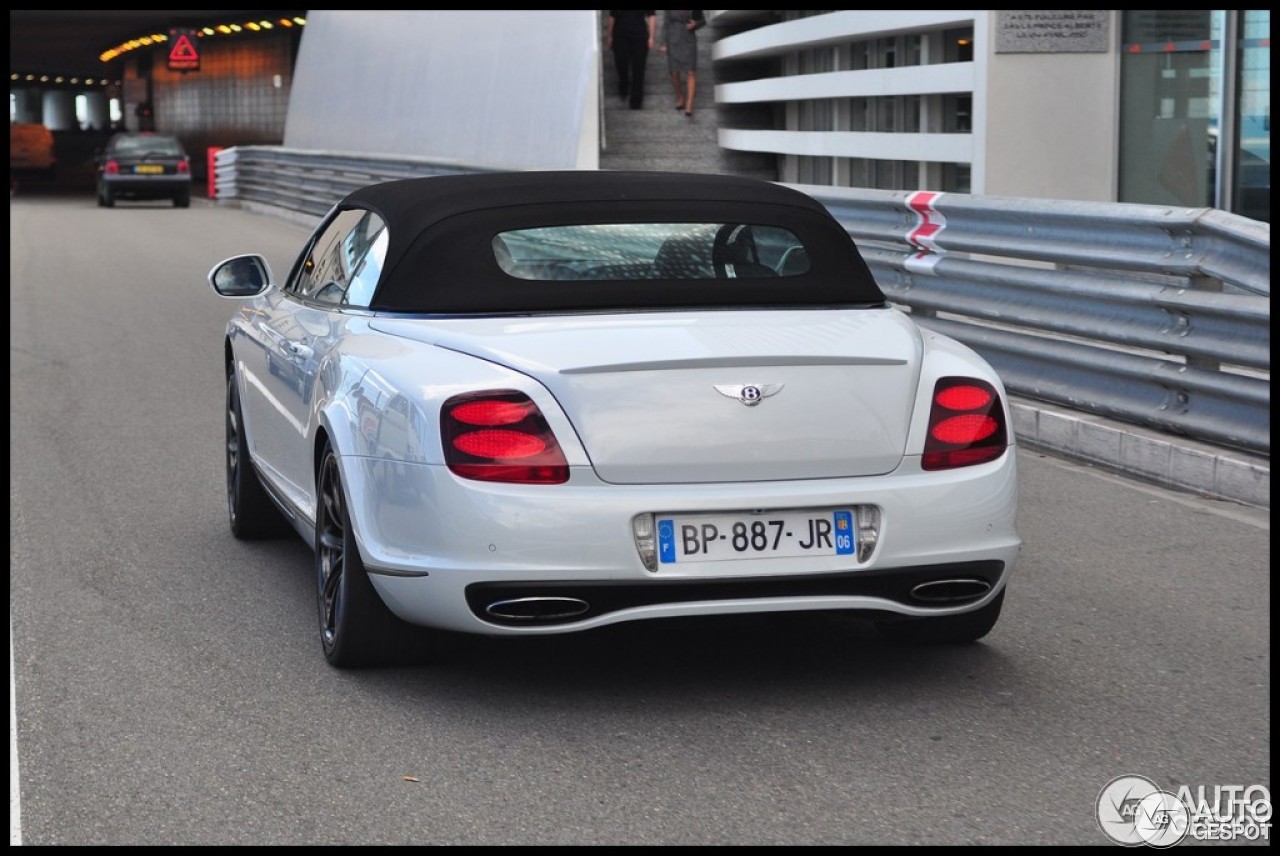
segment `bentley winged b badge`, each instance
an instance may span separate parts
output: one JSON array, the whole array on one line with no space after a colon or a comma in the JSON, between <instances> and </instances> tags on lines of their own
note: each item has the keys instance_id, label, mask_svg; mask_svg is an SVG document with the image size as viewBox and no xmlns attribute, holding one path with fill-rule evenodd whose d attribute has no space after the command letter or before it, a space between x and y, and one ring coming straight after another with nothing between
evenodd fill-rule
<instances>
[{"instance_id":1,"label":"bentley winged b badge","mask_svg":"<svg viewBox=\"0 0 1280 856\"><path fill-rule=\"evenodd\" d=\"M724 396L736 399L747 406L756 406L764 399L773 396L782 390L784 384L747 384L743 385L725 384L718 384L713 387Z\"/></svg>"}]
</instances>

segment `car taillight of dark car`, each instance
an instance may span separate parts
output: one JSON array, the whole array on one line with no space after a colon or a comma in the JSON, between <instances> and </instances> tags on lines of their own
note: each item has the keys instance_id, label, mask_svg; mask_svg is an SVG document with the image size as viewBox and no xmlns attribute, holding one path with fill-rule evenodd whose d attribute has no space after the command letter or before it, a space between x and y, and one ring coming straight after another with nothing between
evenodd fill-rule
<instances>
[{"instance_id":1,"label":"car taillight of dark car","mask_svg":"<svg viewBox=\"0 0 1280 856\"><path fill-rule=\"evenodd\" d=\"M999 458L1007 449L1008 433L1002 401L997 391L991 384L978 379L962 377L946 377L938 380L932 396L927 435L921 465L925 471L945 470L985 463Z\"/></svg>"}]
</instances>

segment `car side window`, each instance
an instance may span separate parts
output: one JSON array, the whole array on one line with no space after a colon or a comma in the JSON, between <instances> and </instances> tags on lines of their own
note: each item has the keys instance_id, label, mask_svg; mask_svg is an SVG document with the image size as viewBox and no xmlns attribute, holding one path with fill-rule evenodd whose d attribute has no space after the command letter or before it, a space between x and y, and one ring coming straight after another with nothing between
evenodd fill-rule
<instances>
[{"instance_id":1,"label":"car side window","mask_svg":"<svg viewBox=\"0 0 1280 856\"><path fill-rule=\"evenodd\" d=\"M339 212L315 237L287 290L301 299L334 305L364 307L368 306L381 271L381 262L386 250L385 225L378 215L362 208Z\"/></svg>"},{"instance_id":2,"label":"car side window","mask_svg":"<svg viewBox=\"0 0 1280 856\"><path fill-rule=\"evenodd\" d=\"M380 277L388 243L388 234L386 228L381 228L356 268L345 298L347 305L354 307L368 307L375 288Z\"/></svg>"}]
</instances>

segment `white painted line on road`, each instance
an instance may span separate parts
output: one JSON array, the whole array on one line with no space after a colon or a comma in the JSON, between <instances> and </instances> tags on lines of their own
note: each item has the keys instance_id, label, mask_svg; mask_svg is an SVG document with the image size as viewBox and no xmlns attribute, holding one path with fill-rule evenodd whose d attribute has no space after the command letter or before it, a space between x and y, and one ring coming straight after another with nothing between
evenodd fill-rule
<instances>
[{"instance_id":1,"label":"white painted line on road","mask_svg":"<svg viewBox=\"0 0 1280 856\"><path fill-rule=\"evenodd\" d=\"M21 846L21 820L18 761L15 690L12 625L10 629L10 745L11 749L10 762L11 777L10 790L10 803L11 823L10 846Z\"/></svg>"}]
</instances>

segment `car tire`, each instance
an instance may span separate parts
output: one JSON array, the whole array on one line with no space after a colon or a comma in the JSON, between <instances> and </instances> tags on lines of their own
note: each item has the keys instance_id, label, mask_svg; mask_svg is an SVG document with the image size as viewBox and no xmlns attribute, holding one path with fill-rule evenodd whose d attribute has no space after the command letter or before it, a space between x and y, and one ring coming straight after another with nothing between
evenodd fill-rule
<instances>
[{"instance_id":1,"label":"car tire","mask_svg":"<svg viewBox=\"0 0 1280 856\"><path fill-rule=\"evenodd\" d=\"M374 588L365 569L351 523L337 455L327 442L321 456L317 482L315 561L319 626L323 653L329 664L338 668L358 668L389 664L412 650L427 631L412 627L395 616L384 604Z\"/></svg>"},{"instance_id":2,"label":"car tire","mask_svg":"<svg viewBox=\"0 0 1280 856\"><path fill-rule=\"evenodd\" d=\"M232 371L228 376L226 414L226 453L227 503L230 528L236 538L242 540L256 540L278 537L291 530L287 521L263 487L252 463L246 438L235 375Z\"/></svg>"},{"instance_id":3,"label":"car tire","mask_svg":"<svg viewBox=\"0 0 1280 856\"><path fill-rule=\"evenodd\" d=\"M956 615L928 618L911 618L882 621L877 623L877 629L883 638L893 643L903 645L936 645L972 643L984 637L992 630L1000 615L1005 595L1004 589L987 605L975 611Z\"/></svg>"},{"instance_id":4,"label":"car tire","mask_svg":"<svg viewBox=\"0 0 1280 856\"><path fill-rule=\"evenodd\" d=\"M175 195L173 202L175 208L189 208L191 199L189 191L184 191Z\"/></svg>"},{"instance_id":5,"label":"car tire","mask_svg":"<svg viewBox=\"0 0 1280 856\"><path fill-rule=\"evenodd\" d=\"M98 199L99 206L109 208L114 207L114 198L111 192L108 188L104 187L100 189Z\"/></svg>"}]
</instances>

